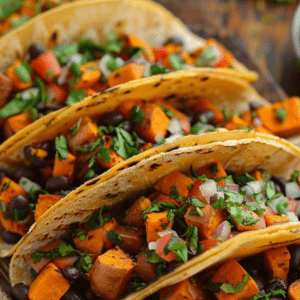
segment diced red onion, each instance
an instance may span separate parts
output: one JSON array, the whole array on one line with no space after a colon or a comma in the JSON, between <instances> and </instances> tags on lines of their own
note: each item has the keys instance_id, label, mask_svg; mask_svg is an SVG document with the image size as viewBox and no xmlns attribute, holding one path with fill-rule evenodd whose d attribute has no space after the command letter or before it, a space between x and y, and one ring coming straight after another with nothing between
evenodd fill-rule
<instances>
[{"instance_id":1,"label":"diced red onion","mask_svg":"<svg viewBox=\"0 0 300 300\"><path fill-rule=\"evenodd\" d=\"M299 222L299 220L297 216L294 212L288 212L287 215L288 218L290 218L291 222Z\"/></svg>"},{"instance_id":2,"label":"diced red onion","mask_svg":"<svg viewBox=\"0 0 300 300\"><path fill-rule=\"evenodd\" d=\"M172 118L169 123L168 130L171 134L173 134L181 132L182 130L180 122L180 120L176 118Z\"/></svg>"},{"instance_id":3,"label":"diced red onion","mask_svg":"<svg viewBox=\"0 0 300 300\"><path fill-rule=\"evenodd\" d=\"M201 192L204 197L207 196L211 196L217 193L217 185L215 181L213 180L209 180L201 184L199 188Z\"/></svg>"},{"instance_id":4,"label":"diced red onion","mask_svg":"<svg viewBox=\"0 0 300 300\"><path fill-rule=\"evenodd\" d=\"M222 240L227 240L229 238L231 231L231 227L228 221L224 221L217 227L216 232L216 237L221 237L224 239Z\"/></svg>"},{"instance_id":5,"label":"diced red onion","mask_svg":"<svg viewBox=\"0 0 300 300\"><path fill-rule=\"evenodd\" d=\"M239 185L237 184L227 184L225 187L228 191L237 192L239 191Z\"/></svg>"},{"instance_id":6,"label":"diced red onion","mask_svg":"<svg viewBox=\"0 0 300 300\"><path fill-rule=\"evenodd\" d=\"M97 30L93 29L89 29L83 34L83 38L90 40L91 40L96 43L99 44L101 43L101 41L98 33ZM57 1L60 3L61 3L61 1Z\"/></svg>"},{"instance_id":7,"label":"diced red onion","mask_svg":"<svg viewBox=\"0 0 300 300\"><path fill-rule=\"evenodd\" d=\"M297 182L287 182L285 186L286 196L291 198L295 198L293 199L300 197L300 188Z\"/></svg>"}]
</instances>

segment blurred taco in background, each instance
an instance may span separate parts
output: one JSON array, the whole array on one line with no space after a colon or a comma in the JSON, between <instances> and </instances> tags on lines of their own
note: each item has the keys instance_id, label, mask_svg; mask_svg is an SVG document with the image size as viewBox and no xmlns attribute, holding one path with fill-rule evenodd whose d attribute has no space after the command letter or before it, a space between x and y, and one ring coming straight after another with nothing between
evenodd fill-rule
<instances>
[{"instance_id":1,"label":"blurred taco in background","mask_svg":"<svg viewBox=\"0 0 300 300\"><path fill-rule=\"evenodd\" d=\"M0 213L1 225L1 255L8 255L17 241L26 234L31 224L39 218L46 210L65 197L69 192L88 180L98 176L110 168L117 169L119 164L135 156L137 161L152 154L162 151L159 145L172 143L176 138L191 134L196 135L218 129L213 124L223 127L231 123L225 119L221 109L240 111L247 110L251 103L265 103L266 101L258 95L252 87L242 80L222 74L214 69L201 69L175 72L170 74L153 76L139 81L132 81L89 98L62 111L58 111L48 115L23 129L0 146L0 162L1 174L0 189L1 209ZM247 125L243 130L252 130Z\"/></svg>"},{"instance_id":2,"label":"blurred taco in background","mask_svg":"<svg viewBox=\"0 0 300 300\"><path fill-rule=\"evenodd\" d=\"M83 100L84 96L90 95L129 81L158 74L163 74L178 70L205 67L217 68L226 73L227 71L249 81L257 80L257 73L248 70L234 59L233 55L217 42L212 39L206 41L190 32L183 23L159 5L149 1L115 1L80 1L64 5L39 16L1 39L0 44L0 80L1 84L0 103L0 121L4 140L48 113Z\"/></svg>"},{"instance_id":3,"label":"blurred taco in background","mask_svg":"<svg viewBox=\"0 0 300 300\"><path fill-rule=\"evenodd\" d=\"M153 155L131 165L104 181L100 177L89 181L45 213L34 225L18 246L11 262L10 273L12 292L20 288L29 299L63 299L69 297L82 297L86 293L106 299L141 299L165 287L188 278L214 264L229 258L249 256L271 248L275 245L283 245L300 240L298 215L299 203L296 199L300 197L299 176L300 150L293 145L276 137L242 130L238 131L216 132L195 136L183 137L173 142L172 149Z\"/></svg>"}]
</instances>

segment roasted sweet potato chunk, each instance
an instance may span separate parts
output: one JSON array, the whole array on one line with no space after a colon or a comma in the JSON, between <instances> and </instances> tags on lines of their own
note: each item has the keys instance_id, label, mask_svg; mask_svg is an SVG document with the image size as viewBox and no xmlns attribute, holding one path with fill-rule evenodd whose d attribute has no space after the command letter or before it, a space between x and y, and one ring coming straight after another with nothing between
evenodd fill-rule
<instances>
[{"instance_id":1,"label":"roasted sweet potato chunk","mask_svg":"<svg viewBox=\"0 0 300 300\"><path fill-rule=\"evenodd\" d=\"M36 205L35 217L35 221L39 219L47 210L59 201L59 200L63 198L62 196L58 195L44 194L40 194Z\"/></svg>"},{"instance_id":2,"label":"roasted sweet potato chunk","mask_svg":"<svg viewBox=\"0 0 300 300\"><path fill-rule=\"evenodd\" d=\"M156 269L157 264L152 263L148 262L148 257L147 255L144 250L144 252L141 252L137 257L136 256L137 260L134 270L140 279L141 278L143 281L148 282L154 280L156 277L157 276Z\"/></svg>"}]
</instances>

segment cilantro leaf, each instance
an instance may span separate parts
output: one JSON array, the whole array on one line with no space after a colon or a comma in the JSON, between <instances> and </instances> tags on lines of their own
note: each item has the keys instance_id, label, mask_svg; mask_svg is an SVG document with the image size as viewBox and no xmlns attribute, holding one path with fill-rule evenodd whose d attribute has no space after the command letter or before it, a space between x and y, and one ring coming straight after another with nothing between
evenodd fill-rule
<instances>
[{"instance_id":1,"label":"cilantro leaf","mask_svg":"<svg viewBox=\"0 0 300 300\"><path fill-rule=\"evenodd\" d=\"M65 136L61 135L56 137L55 138L55 144L56 154L57 154L59 159L62 160L66 159L68 155L68 147L67 138Z\"/></svg>"}]
</instances>

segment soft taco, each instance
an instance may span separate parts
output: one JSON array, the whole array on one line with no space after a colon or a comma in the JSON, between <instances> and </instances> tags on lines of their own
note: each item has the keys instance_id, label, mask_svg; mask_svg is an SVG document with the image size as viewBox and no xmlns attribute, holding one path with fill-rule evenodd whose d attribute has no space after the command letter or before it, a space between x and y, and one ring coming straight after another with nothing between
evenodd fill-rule
<instances>
[{"instance_id":1,"label":"soft taco","mask_svg":"<svg viewBox=\"0 0 300 300\"><path fill-rule=\"evenodd\" d=\"M162 74L177 70L201 67L216 67L221 73L228 72L249 81L257 80L257 74L248 70L233 58L235 57L213 39L205 40L193 34L174 16L159 5L149 1L99 0L97 1L78 1L52 10L39 16L1 39L0 46L0 81L1 85L0 102L0 122L3 127L3 141L18 131L50 112L83 100L84 96L88 96L125 82L157 74Z\"/></svg>"},{"instance_id":2,"label":"soft taco","mask_svg":"<svg viewBox=\"0 0 300 300\"><path fill-rule=\"evenodd\" d=\"M258 103L265 103L263 99L245 82L236 78L221 74L212 69L183 71L159 76L154 76L138 81L133 81L112 89L74 105L68 109L50 114L23 129L0 146L0 167L3 172L0 183L1 210L0 214L2 233L1 255L8 255L15 242L28 231L31 224L36 220L49 208L64 197L71 190L75 189L87 180L97 176L111 168L115 170L109 173L111 177L118 168L118 164L136 155L136 161L163 150L158 146L164 142L171 143L176 138L189 134L195 134L217 130L213 125L216 116L221 119L223 126L232 122L226 121L221 111L222 107L239 112L247 110L251 101ZM179 110L183 107L193 107L189 114ZM244 130L251 130L246 125Z\"/></svg>"},{"instance_id":3,"label":"soft taco","mask_svg":"<svg viewBox=\"0 0 300 300\"><path fill-rule=\"evenodd\" d=\"M10 276L12 286L21 282L30 299L60 299L71 296L83 297L82 292L107 299L141 299L165 287L189 277L219 261L230 257L235 253L244 256L254 254L275 244L299 240L300 234L297 214L299 204L296 199L300 194L300 189L298 181L300 156L300 150L284 140L268 135L244 131L211 132L204 135L184 137L173 142L173 149L154 155L126 168L105 181L101 181L101 177L88 182L74 193L81 197L68 197L49 210L39 219L20 243L11 261Z\"/></svg>"}]
</instances>

